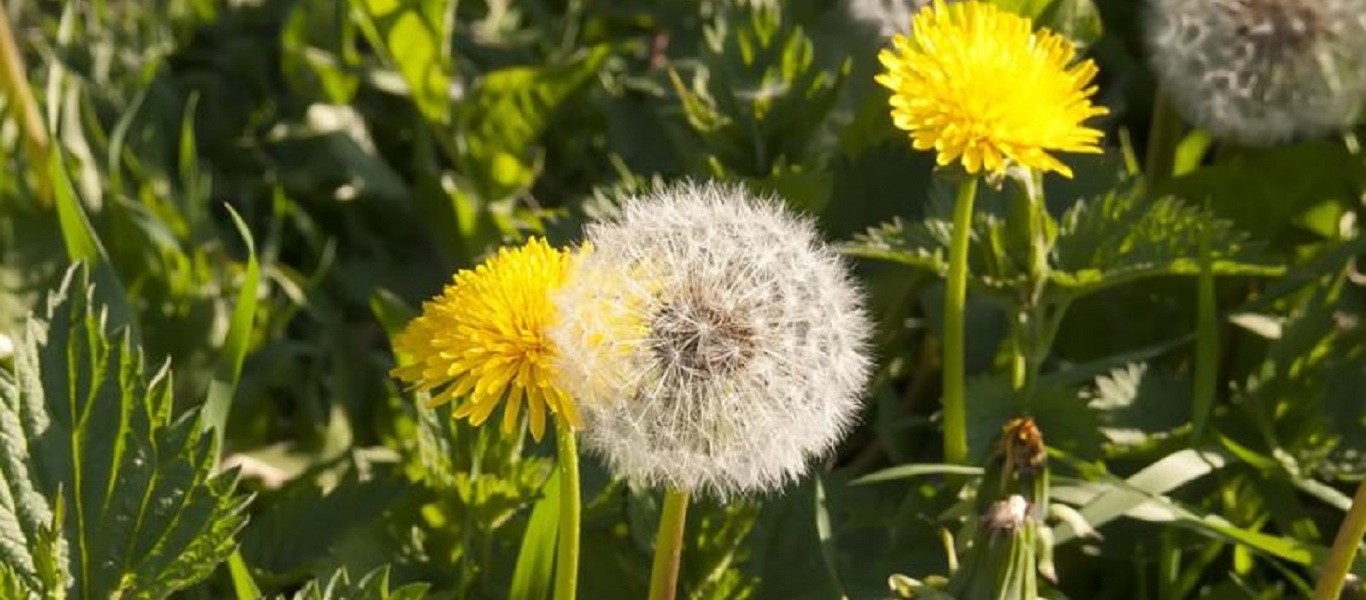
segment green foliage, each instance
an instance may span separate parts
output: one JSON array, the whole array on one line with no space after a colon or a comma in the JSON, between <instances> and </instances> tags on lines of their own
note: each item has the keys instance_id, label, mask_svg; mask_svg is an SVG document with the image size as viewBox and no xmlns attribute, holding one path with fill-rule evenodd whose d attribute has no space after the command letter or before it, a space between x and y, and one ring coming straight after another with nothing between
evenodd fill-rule
<instances>
[{"instance_id":1,"label":"green foliage","mask_svg":"<svg viewBox=\"0 0 1366 600\"><path fill-rule=\"evenodd\" d=\"M390 590L389 573L384 568L369 572L354 582L346 570L339 570L325 580L313 580L289 598L296 600L419 600L426 596L427 586L423 584L411 584Z\"/></svg>"},{"instance_id":2,"label":"green foliage","mask_svg":"<svg viewBox=\"0 0 1366 600\"><path fill-rule=\"evenodd\" d=\"M457 423L393 381L391 339L454 272L529 234L572 245L585 224L657 182L700 176L742 181L799 209L848 254L878 326L866 411L841 444L811 466L817 474L769 496L692 507L680 590L690 598L849 598L1001 592L975 570L1037 565L1041 597L1173 599L1306 596L1366 464L1361 213L1366 164L1354 133L1263 148L1242 148L1178 123L1172 176L1147 177L1138 163L1155 137L1141 3L1124 0L994 0L1066 36L1098 63L1104 155L1062 155L1076 179L1008 177L981 187L969 254L968 348L970 449L984 461L1005 420L1030 415L1048 443L1050 500L1025 546L1003 537L974 540L998 470L939 464L939 333L955 177L891 125L876 52L909 23L886 2L302 0L283 2L61 0L7 6L52 143L36 162L8 121L0 134L10 165L0 183L0 597L545 598L553 575L558 494L549 445ZM628 489L585 454L580 599L643 598L659 508L657 490ZM1212 319L1197 309L1203 258L1212 272Z\"/></svg>"},{"instance_id":3,"label":"green foliage","mask_svg":"<svg viewBox=\"0 0 1366 600\"><path fill-rule=\"evenodd\" d=\"M123 595L159 598L203 580L234 546L233 536L243 524L244 498L233 494L234 474L213 474L215 449L210 438L201 436L194 418L172 419L168 370L145 373L142 356L126 332L108 332L104 308L93 304L85 269L72 269L50 299L44 320L31 320L16 356L13 373L0 380L0 393L4 399L4 437L13 444L5 446L4 477L11 487L3 506L5 547L3 562L28 595L64 594L80 598L100 598Z\"/></svg>"},{"instance_id":4,"label":"green foliage","mask_svg":"<svg viewBox=\"0 0 1366 600\"><path fill-rule=\"evenodd\" d=\"M1257 253L1254 245L1230 223L1172 197L1149 199L1139 187L1130 186L1098 198L1077 202L1055 223L1057 233L1049 253L1049 297L1066 301L1141 279L1173 275L1197 275L1199 271L1199 235L1207 230L1214 253L1213 273L1219 276L1280 274L1282 268ZM846 247L854 255L899 263L942 276L948 269L946 257L952 226L950 221L931 218L909 225L897 220L871 229ZM981 292L1013 297L1029 284L1024 262L1011 251L1011 235L1005 219L986 212L975 215L969 255L970 284Z\"/></svg>"}]
</instances>

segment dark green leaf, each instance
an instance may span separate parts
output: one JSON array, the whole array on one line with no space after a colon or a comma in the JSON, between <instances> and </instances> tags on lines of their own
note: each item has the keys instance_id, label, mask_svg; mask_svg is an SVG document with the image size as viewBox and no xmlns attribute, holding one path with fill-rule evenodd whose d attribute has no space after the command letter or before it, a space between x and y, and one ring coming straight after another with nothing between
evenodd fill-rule
<instances>
[{"instance_id":1,"label":"dark green leaf","mask_svg":"<svg viewBox=\"0 0 1366 600\"><path fill-rule=\"evenodd\" d=\"M85 270L74 268L49 300L46 320L32 319L16 356L14 375L0 378L0 426L7 441L0 470L10 489L0 500L0 561L21 578L30 591L53 594L53 579L43 567L43 532L64 509L58 551L70 595L75 598L162 597L205 578L233 549L233 536L243 523L244 499L233 495L234 474L213 475L215 447L192 417L172 421L169 372L164 368L147 377L139 351L126 334L110 338L103 308L92 305Z\"/></svg>"},{"instance_id":2,"label":"dark green leaf","mask_svg":"<svg viewBox=\"0 0 1366 600\"><path fill-rule=\"evenodd\" d=\"M1077 204L1063 216L1054 249L1056 270L1051 273L1051 283L1073 298L1143 278L1166 275L1195 275L1199 273L1199 246L1202 229L1208 223L1213 275L1277 275L1284 268L1257 253L1254 243L1230 223L1172 197L1147 199L1136 187Z\"/></svg>"},{"instance_id":3,"label":"dark green leaf","mask_svg":"<svg viewBox=\"0 0 1366 600\"><path fill-rule=\"evenodd\" d=\"M343 569L334 573L327 579L312 580L290 598L294 600L420 600L426 596L428 585L420 583L409 584L396 589L390 590L388 568L381 568L370 572L353 582L351 576ZM282 595L279 600L285 600Z\"/></svg>"}]
</instances>

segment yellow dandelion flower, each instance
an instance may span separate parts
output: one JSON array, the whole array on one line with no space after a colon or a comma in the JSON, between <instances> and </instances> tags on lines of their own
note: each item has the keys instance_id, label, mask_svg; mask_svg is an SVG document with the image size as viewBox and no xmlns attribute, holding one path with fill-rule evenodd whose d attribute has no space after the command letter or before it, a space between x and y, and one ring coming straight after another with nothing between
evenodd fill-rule
<instances>
[{"instance_id":1,"label":"yellow dandelion flower","mask_svg":"<svg viewBox=\"0 0 1366 600\"><path fill-rule=\"evenodd\" d=\"M396 350L413 358L413 363L393 369L394 376L413 384L417 390L431 392L429 408L461 398L452 415L456 418L467 418L474 427L485 422L501 402L506 401L502 419L503 432L510 432L517 423L521 408L525 402L533 438L542 439L547 411L562 415L572 427L579 427L579 418L571 398L559 387L555 363L557 352L546 331L555 323L556 310L550 296L566 281L574 255L551 247L544 240L534 238L520 248L502 248L497 255L472 270L461 270L437 298L424 303L423 312L395 340Z\"/></svg>"},{"instance_id":2,"label":"yellow dandelion flower","mask_svg":"<svg viewBox=\"0 0 1366 600\"><path fill-rule=\"evenodd\" d=\"M1029 19L1001 11L995 5L969 0L950 5L937 0L913 16L911 37L895 35L892 48L881 51L879 58L886 70L875 79L893 92L890 102L895 127L910 132L916 150L935 149L939 166L959 161L968 172L1001 172L1010 164L1071 176L1071 170L1047 152L1051 151L1098 153L1102 132L1081 125L1087 118L1108 113L1105 108L1092 105L1090 99L1096 89L1091 83L1098 70L1091 60L1074 63L1075 51L1067 39L1046 30L1034 31Z\"/></svg>"}]
</instances>

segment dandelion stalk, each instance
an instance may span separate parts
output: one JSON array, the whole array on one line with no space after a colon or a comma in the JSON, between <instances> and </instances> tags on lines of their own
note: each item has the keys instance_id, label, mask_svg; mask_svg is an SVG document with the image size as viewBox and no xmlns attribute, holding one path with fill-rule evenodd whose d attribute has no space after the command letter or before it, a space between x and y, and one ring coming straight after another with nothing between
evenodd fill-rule
<instances>
[{"instance_id":1,"label":"dandelion stalk","mask_svg":"<svg viewBox=\"0 0 1366 600\"><path fill-rule=\"evenodd\" d=\"M0 90L17 113L16 120L23 134L24 146L30 165L36 175L40 202L46 204L50 197L51 186L46 166L48 158L48 138L39 109L35 101L28 81L21 54L6 12L0 5Z\"/></svg>"},{"instance_id":2,"label":"dandelion stalk","mask_svg":"<svg viewBox=\"0 0 1366 600\"><path fill-rule=\"evenodd\" d=\"M676 595L689 497L687 491L670 490L665 492L664 500L655 547L648 600L673 600Z\"/></svg>"},{"instance_id":3,"label":"dandelion stalk","mask_svg":"<svg viewBox=\"0 0 1366 600\"><path fill-rule=\"evenodd\" d=\"M557 553L554 598L558 600L572 600L576 597L581 516L581 508L577 445L573 426L563 417L556 417L557 462L560 473L560 520L557 541Z\"/></svg>"},{"instance_id":4,"label":"dandelion stalk","mask_svg":"<svg viewBox=\"0 0 1366 600\"><path fill-rule=\"evenodd\" d=\"M991 3L972 0L952 3L936 0L912 16L911 36L894 36L892 46L878 55L885 70L874 79L892 92L889 101L893 126L909 132L913 148L935 151L937 165L960 164L971 178L983 172L1000 176L1013 166L1043 174L1052 171L1071 178L1072 170L1051 152L1100 153L1101 131L1084 125L1091 118L1109 113L1090 101L1097 87L1091 83L1099 70L1092 60L1077 60L1074 45L1065 37L1045 29L1035 30L1031 20L1008 12ZM943 393L945 461L962 464L967 458L964 351L964 305L966 298L967 254L976 183L975 177L961 186L955 209L944 313ZM1016 379L1027 385L1028 372L1015 365Z\"/></svg>"},{"instance_id":5,"label":"dandelion stalk","mask_svg":"<svg viewBox=\"0 0 1366 600\"><path fill-rule=\"evenodd\" d=\"M1193 445L1197 445L1202 441L1214 403L1217 386L1217 376L1219 356L1218 323L1210 239L1211 235L1208 225L1203 225L1199 234L1200 272L1197 282L1197 323L1196 354L1194 372L1193 432L1192 437Z\"/></svg>"},{"instance_id":6,"label":"dandelion stalk","mask_svg":"<svg viewBox=\"0 0 1366 600\"><path fill-rule=\"evenodd\" d=\"M968 251L977 180L976 176L970 176L959 188L955 207L946 286L943 322L944 331L943 366L944 452L946 462L953 464L965 464L968 456L965 385L965 313Z\"/></svg>"},{"instance_id":7,"label":"dandelion stalk","mask_svg":"<svg viewBox=\"0 0 1366 600\"><path fill-rule=\"evenodd\" d=\"M1339 529L1332 548L1321 573L1314 592L1313 600L1337 600L1340 596L1343 586L1366 530L1366 480L1363 480L1359 485L1352 503Z\"/></svg>"},{"instance_id":8,"label":"dandelion stalk","mask_svg":"<svg viewBox=\"0 0 1366 600\"><path fill-rule=\"evenodd\" d=\"M1181 120L1172 107L1165 91L1159 87L1153 98L1153 109L1151 119L1144 172L1151 187L1170 179L1174 173L1176 152L1181 132Z\"/></svg>"}]
</instances>

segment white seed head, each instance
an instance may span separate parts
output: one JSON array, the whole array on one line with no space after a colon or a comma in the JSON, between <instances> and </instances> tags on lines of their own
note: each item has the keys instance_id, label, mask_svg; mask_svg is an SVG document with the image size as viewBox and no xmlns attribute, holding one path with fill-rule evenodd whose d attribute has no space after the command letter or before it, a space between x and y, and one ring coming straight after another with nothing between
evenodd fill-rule
<instances>
[{"instance_id":1,"label":"white seed head","mask_svg":"<svg viewBox=\"0 0 1366 600\"><path fill-rule=\"evenodd\" d=\"M1327 133L1352 125L1366 100L1366 0L1149 0L1147 38L1151 62L1159 79L1175 106L1188 120L1218 136L1253 145L1265 145Z\"/></svg>"},{"instance_id":2,"label":"white seed head","mask_svg":"<svg viewBox=\"0 0 1366 600\"><path fill-rule=\"evenodd\" d=\"M788 213L779 203L728 185L683 183L628 200L614 219L587 226L585 235L591 247L556 298L562 317L550 335L561 350L563 385L578 399L584 418L584 445L604 458L614 473L635 483L708 494L721 499L775 489L803 475L811 458L829 451L855 419L870 366L866 355L870 324L840 256L819 241L812 224Z\"/></svg>"}]
</instances>

